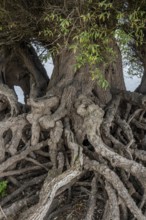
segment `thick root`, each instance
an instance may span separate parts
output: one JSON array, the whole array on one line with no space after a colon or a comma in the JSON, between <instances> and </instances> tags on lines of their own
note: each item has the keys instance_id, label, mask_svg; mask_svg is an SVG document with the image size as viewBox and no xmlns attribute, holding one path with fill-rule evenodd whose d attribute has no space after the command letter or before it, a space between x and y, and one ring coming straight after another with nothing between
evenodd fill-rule
<instances>
[{"instance_id":1,"label":"thick root","mask_svg":"<svg viewBox=\"0 0 146 220\"><path fill-rule=\"evenodd\" d=\"M7 195L0 199L1 210L0 213L0 219L6 218L26 220L43 220L47 215L49 220L54 218L61 219L81 219L99 219L106 220L110 219L121 220L132 220L133 217L139 220L145 220L146 201L145 197L146 183L146 170L145 163L146 159L145 144L145 135L146 113L144 109L145 101L145 97L137 95L135 101L130 93L121 93L114 98L104 110L98 106L90 96L80 95L75 102L72 95L76 92L70 86L70 93L67 95L65 89L61 100L58 96L45 97L37 99L30 99L31 112L23 114L16 117L10 117L4 118L0 123L0 177L1 181L7 180L8 184ZM125 102L126 107L123 114L122 104ZM66 211L62 218L63 209ZM14 107L11 101L10 106ZM101 204L101 211L98 210ZM77 120L75 124L73 122Z\"/></svg>"},{"instance_id":2,"label":"thick root","mask_svg":"<svg viewBox=\"0 0 146 220\"><path fill-rule=\"evenodd\" d=\"M8 87L7 85L1 84L0 85L0 92L1 100L0 111L3 111L4 110L10 106L10 112L11 116L17 115L19 112L19 108L17 100L17 97L13 90Z\"/></svg>"}]
</instances>

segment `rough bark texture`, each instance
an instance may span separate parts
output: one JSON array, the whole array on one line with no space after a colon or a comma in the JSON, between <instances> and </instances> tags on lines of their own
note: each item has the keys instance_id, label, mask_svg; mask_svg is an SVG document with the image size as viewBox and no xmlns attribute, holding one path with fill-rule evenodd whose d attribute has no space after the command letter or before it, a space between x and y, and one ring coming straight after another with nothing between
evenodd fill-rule
<instances>
[{"instance_id":1,"label":"rough bark texture","mask_svg":"<svg viewBox=\"0 0 146 220\"><path fill-rule=\"evenodd\" d=\"M35 90L31 91L31 96L38 97L36 96L41 96L45 94L46 90L49 80L47 73L43 65L37 55L33 46L24 42L21 44L16 46L16 48L7 48L1 49L0 54L1 55L0 62L0 83L5 84L9 87L9 88L14 89L14 85L19 86L21 87L24 93L24 96L28 98L30 94L31 85L34 84L35 86Z\"/></svg>"},{"instance_id":2,"label":"rough bark texture","mask_svg":"<svg viewBox=\"0 0 146 220\"><path fill-rule=\"evenodd\" d=\"M101 65L101 71L103 74L105 78L109 83L109 88L105 89L107 90L100 88L102 87L96 86L95 87L94 92L98 97L100 101L100 102L104 104L109 102L111 100L112 96L110 92L110 89L113 88L117 88L122 90L126 90L123 75L122 59L121 54L121 53L117 44L116 44L114 40L111 44L111 48L113 49L114 53L114 61L109 65L105 67L104 68L104 64Z\"/></svg>"},{"instance_id":3,"label":"rough bark texture","mask_svg":"<svg viewBox=\"0 0 146 220\"><path fill-rule=\"evenodd\" d=\"M142 45L138 47L139 57L141 62L144 70L142 80L141 78L141 82L140 84L136 90L138 92L144 94L146 94L146 85L145 87L146 81L146 57L145 59L146 55L146 34L144 31L144 41Z\"/></svg>"},{"instance_id":4,"label":"rough bark texture","mask_svg":"<svg viewBox=\"0 0 146 220\"><path fill-rule=\"evenodd\" d=\"M60 219L98 219L108 220L112 219L119 220L131 220L134 218L140 220L145 220L146 200L145 192L146 188L146 169L145 165L146 157L145 149L146 97L136 93L132 93L121 90L125 88L122 76L122 70L120 53L118 52L114 63L109 66L107 77L112 87L102 94L102 90L97 87L97 82L93 81L90 74L88 65L75 72L74 65L76 63L75 54L64 49L54 60L55 66L52 77L49 83L46 95L40 98L34 98L32 95L28 101L29 108L25 110L17 104L16 98L10 98L10 92L4 93L1 87L2 99L4 96L9 104L8 112L0 111L5 117L1 119L0 130L0 175L1 181L7 178L8 184L7 194L0 201L1 208L0 215L0 219L6 218L11 219L27 220ZM15 108L20 110L14 114ZM118 51L117 45L114 45L116 51ZM24 60L28 61L24 54Z\"/></svg>"}]
</instances>

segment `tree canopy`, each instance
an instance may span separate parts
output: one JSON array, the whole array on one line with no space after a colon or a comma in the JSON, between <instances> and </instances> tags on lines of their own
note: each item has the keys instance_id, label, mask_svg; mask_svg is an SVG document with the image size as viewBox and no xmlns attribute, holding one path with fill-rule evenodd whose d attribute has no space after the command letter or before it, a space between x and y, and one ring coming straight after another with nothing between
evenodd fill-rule
<instances>
[{"instance_id":1,"label":"tree canopy","mask_svg":"<svg viewBox=\"0 0 146 220\"><path fill-rule=\"evenodd\" d=\"M77 69L88 62L91 66L98 64L104 60L104 63L112 62L113 52L110 46L111 39L116 37L124 52L127 60L128 56L130 62L137 60L137 64L140 63L142 59L139 51L142 44L145 43L146 33L145 29L146 27L146 15L145 8L146 4L144 0L136 1L138 2L125 0L119 1L104 0L102 1L90 0L84 1L80 0L72 1L51 1L47 0L39 1L32 0L31 2L18 0L13 1L7 0L2 0L0 4L0 44L5 45L14 46L23 41L30 42L38 45L42 45L49 50L49 54L53 55L57 54L62 47L66 47L75 51L79 51L77 58Z\"/></svg>"}]
</instances>

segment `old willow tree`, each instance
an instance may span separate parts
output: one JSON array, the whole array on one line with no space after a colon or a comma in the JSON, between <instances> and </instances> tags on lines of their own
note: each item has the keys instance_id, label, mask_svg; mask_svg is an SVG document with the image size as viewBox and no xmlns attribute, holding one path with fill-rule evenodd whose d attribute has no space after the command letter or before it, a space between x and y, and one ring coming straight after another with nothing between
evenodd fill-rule
<instances>
[{"instance_id":1,"label":"old willow tree","mask_svg":"<svg viewBox=\"0 0 146 220\"><path fill-rule=\"evenodd\" d=\"M146 56L146 0L123 0L119 1L113 0L73 0L0 0L0 7L0 219L38 220L49 219L72 219L128 220L132 219L145 220L146 216L146 120ZM127 58L130 66L136 74L143 74L142 82L134 93L126 91L123 77L122 54ZM50 80L41 61L51 56L54 64L54 69ZM14 85L19 85L23 89L25 97L25 104L18 103L14 89Z\"/></svg>"}]
</instances>

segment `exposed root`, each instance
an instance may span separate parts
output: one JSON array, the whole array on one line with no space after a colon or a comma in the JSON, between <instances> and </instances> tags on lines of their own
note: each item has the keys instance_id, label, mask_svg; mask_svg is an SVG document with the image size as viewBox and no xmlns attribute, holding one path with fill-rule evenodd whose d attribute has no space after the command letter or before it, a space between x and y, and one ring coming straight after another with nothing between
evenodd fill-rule
<instances>
[{"instance_id":1,"label":"exposed root","mask_svg":"<svg viewBox=\"0 0 146 220\"><path fill-rule=\"evenodd\" d=\"M26 159L24 158L33 151L38 150L47 145L47 141L43 141L45 142L42 142L34 146L30 146L30 147L23 151L19 154L15 155L8 159L4 162L1 164L0 170L0 174L5 170L7 169L15 163L22 160L22 159Z\"/></svg>"},{"instance_id":2,"label":"exposed root","mask_svg":"<svg viewBox=\"0 0 146 220\"><path fill-rule=\"evenodd\" d=\"M21 188L16 189L12 194L5 197L0 203L0 204L2 207L10 201L15 198L20 194L27 188L35 185L40 183L45 179L46 175L42 175L37 177L36 177L29 181L25 183L21 186L19 187Z\"/></svg>"},{"instance_id":3,"label":"exposed root","mask_svg":"<svg viewBox=\"0 0 146 220\"><path fill-rule=\"evenodd\" d=\"M1 84L0 85L0 95L2 99L2 101L0 107L0 111L2 111L9 107L10 105L10 112L11 116L17 115L19 113L19 109L16 95L13 90L8 87L7 85Z\"/></svg>"},{"instance_id":4,"label":"exposed root","mask_svg":"<svg viewBox=\"0 0 146 220\"><path fill-rule=\"evenodd\" d=\"M102 220L111 220L109 219L119 220L120 218L120 213L119 209L117 196L115 191L112 186L108 183L106 181L106 188L105 186L108 196L108 200L105 206L105 210L103 215Z\"/></svg>"},{"instance_id":5,"label":"exposed root","mask_svg":"<svg viewBox=\"0 0 146 220\"><path fill-rule=\"evenodd\" d=\"M109 199L110 213L111 217L110 218L115 220L119 220L120 218L120 213L118 203L118 199L115 191L112 186L108 183L106 181L106 188L105 186Z\"/></svg>"},{"instance_id":6,"label":"exposed root","mask_svg":"<svg viewBox=\"0 0 146 220\"><path fill-rule=\"evenodd\" d=\"M52 180L53 181L45 181L45 182L42 189L40 193L40 200L38 204L34 207L30 208L24 216L20 216L20 218L21 220L25 219L32 220L43 220L49 210L50 207L55 196L57 191L62 187L65 186L67 187L68 183L69 183L75 178L77 179L81 174L83 172L76 167L69 170L68 170Z\"/></svg>"},{"instance_id":7,"label":"exposed root","mask_svg":"<svg viewBox=\"0 0 146 220\"><path fill-rule=\"evenodd\" d=\"M96 161L90 161L90 160L86 158L85 163L85 167L88 169L90 169L98 172L105 177L107 181L111 183L111 184L117 191L119 196L123 199L127 206L135 217L139 220L145 220L146 218L142 213L141 211L136 205L134 201L129 194L127 190L117 175L106 166L101 164Z\"/></svg>"},{"instance_id":8,"label":"exposed root","mask_svg":"<svg viewBox=\"0 0 146 220\"><path fill-rule=\"evenodd\" d=\"M9 219L16 216L16 213L19 213L21 209L24 209L22 208L27 207L28 204L32 204L38 199L37 196L33 196L29 198L25 198L19 201L15 202L10 206L7 208L3 209L0 213L0 219L6 218L4 219Z\"/></svg>"},{"instance_id":9,"label":"exposed root","mask_svg":"<svg viewBox=\"0 0 146 220\"><path fill-rule=\"evenodd\" d=\"M94 177L92 181L92 187L90 199L89 204L88 210L86 215L85 220L92 220L94 216L94 211L96 207L96 198L97 188L96 177Z\"/></svg>"},{"instance_id":10,"label":"exposed root","mask_svg":"<svg viewBox=\"0 0 146 220\"><path fill-rule=\"evenodd\" d=\"M146 200L145 194L146 190L146 155L145 148L146 144L145 137L146 113L145 108L145 97L130 93L122 92L113 99L104 110L96 104L91 96L81 95L75 100L76 91L73 86L69 86L68 89L63 89L61 97L52 95L36 99L30 99L29 102L31 109L29 113L21 114L16 117L8 115L1 120L0 125L0 177L1 181L7 180L8 184L7 195L0 199L1 210L0 219L6 218L26 220L42 220L47 216L48 219L53 220L54 218L64 220L68 218L81 219L81 216L77 213L82 213L82 219L108 220L112 219L117 220L132 220L133 217L139 220L145 220ZM66 210L66 214L61 218L63 210ZM14 109L12 102L8 104ZM122 109L123 101L126 108ZM101 208L99 213L100 204Z\"/></svg>"},{"instance_id":11,"label":"exposed root","mask_svg":"<svg viewBox=\"0 0 146 220\"><path fill-rule=\"evenodd\" d=\"M129 160L124 157L121 156L115 152L103 143L102 139L101 139L99 130L102 120L103 116L103 112L99 107L94 104L93 104L85 107L86 106L79 106L77 110L79 114L85 118L84 121L84 125L82 125L86 128L86 132L88 139L92 146L94 146L95 151L100 155L101 155L110 161L111 165L114 167L118 167L122 168L126 171L129 172L139 179L143 185L146 190L146 184L145 180L146 176L146 168L142 165L132 160Z\"/></svg>"}]
</instances>

